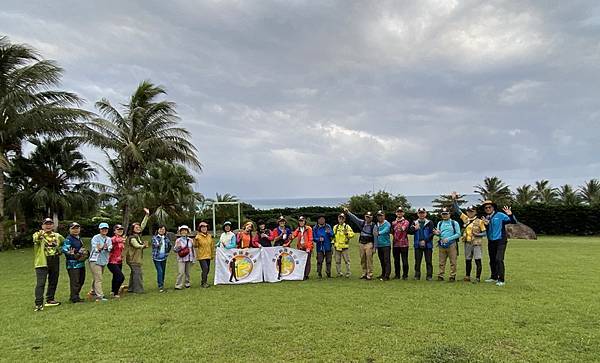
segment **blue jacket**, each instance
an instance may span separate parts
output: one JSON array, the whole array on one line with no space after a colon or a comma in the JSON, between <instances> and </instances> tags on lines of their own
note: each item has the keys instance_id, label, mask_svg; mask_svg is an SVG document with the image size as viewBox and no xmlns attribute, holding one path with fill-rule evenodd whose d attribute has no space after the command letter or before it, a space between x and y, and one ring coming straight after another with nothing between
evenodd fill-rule
<instances>
[{"instance_id":1,"label":"blue jacket","mask_svg":"<svg viewBox=\"0 0 600 363\"><path fill-rule=\"evenodd\" d=\"M489 221L487 228L487 237L489 241L506 240L506 235L505 224L516 224L517 221L514 215L509 216L502 212L495 211L490 217L490 215L483 217Z\"/></svg>"},{"instance_id":2,"label":"blue jacket","mask_svg":"<svg viewBox=\"0 0 600 363\"><path fill-rule=\"evenodd\" d=\"M152 241L152 256L153 260L159 261L163 261L167 259L169 253L172 247L172 243L165 233L164 238L164 253L162 256L160 252L161 248L161 236L157 234L157 235L153 236Z\"/></svg>"},{"instance_id":3,"label":"blue jacket","mask_svg":"<svg viewBox=\"0 0 600 363\"><path fill-rule=\"evenodd\" d=\"M112 242L110 237L106 236L102 236L101 234L98 234L92 237L89 261L95 263L100 266L105 266L108 264L109 254L112 249ZM102 249L98 251L98 246L103 245Z\"/></svg>"},{"instance_id":4,"label":"blue jacket","mask_svg":"<svg viewBox=\"0 0 600 363\"><path fill-rule=\"evenodd\" d=\"M414 234L414 241L413 245L415 249L421 248L420 245L420 241L424 240L426 242L425 249L433 249L433 231L434 227L433 222L427 219L425 219L422 221L417 220L410 224L408 231L409 234ZM415 229L414 226L419 221L420 229Z\"/></svg>"},{"instance_id":5,"label":"blue jacket","mask_svg":"<svg viewBox=\"0 0 600 363\"><path fill-rule=\"evenodd\" d=\"M323 226L319 226L317 223L312 229L313 237L313 241L316 245L316 252L327 252L331 251L332 247L333 229L328 223ZM323 241L320 241L321 236L323 239ZM326 231L329 230L329 232Z\"/></svg>"},{"instance_id":6,"label":"blue jacket","mask_svg":"<svg viewBox=\"0 0 600 363\"><path fill-rule=\"evenodd\" d=\"M72 247L76 253L82 248L84 247L83 243L80 238L75 236L70 235L63 241L62 251L66 257L66 268L69 269L85 268L85 261L78 261L76 255L69 253Z\"/></svg>"},{"instance_id":7,"label":"blue jacket","mask_svg":"<svg viewBox=\"0 0 600 363\"><path fill-rule=\"evenodd\" d=\"M391 246L391 237L390 239L391 224L386 220L381 224L377 223L378 230L378 234L376 240L376 246L374 246L378 248L381 247L387 247Z\"/></svg>"},{"instance_id":8,"label":"blue jacket","mask_svg":"<svg viewBox=\"0 0 600 363\"><path fill-rule=\"evenodd\" d=\"M454 220L450 219L448 220L443 220L439 221L436 228L440 230L439 240L438 241L438 245L443 248L447 248L454 243L458 241L461 235L460 225ZM447 242L442 242L443 239L447 239Z\"/></svg>"}]
</instances>

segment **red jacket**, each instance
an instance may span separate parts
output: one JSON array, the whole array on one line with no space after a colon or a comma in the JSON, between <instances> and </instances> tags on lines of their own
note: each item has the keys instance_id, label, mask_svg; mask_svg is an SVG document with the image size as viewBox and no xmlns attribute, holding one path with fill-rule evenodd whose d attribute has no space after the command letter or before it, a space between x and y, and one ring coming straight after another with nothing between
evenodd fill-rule
<instances>
[{"instance_id":1,"label":"red jacket","mask_svg":"<svg viewBox=\"0 0 600 363\"><path fill-rule=\"evenodd\" d=\"M301 243L302 239L302 233L299 227L294 231L291 238L287 243L286 247L288 247L294 239L298 238L297 249L302 250L307 252L311 252L313 248L313 237L312 228L309 226L305 226L304 233L304 244Z\"/></svg>"},{"instance_id":2,"label":"red jacket","mask_svg":"<svg viewBox=\"0 0 600 363\"><path fill-rule=\"evenodd\" d=\"M115 235L111 237L112 245L112 250L110 251L108 264L118 264L122 263L122 253L124 249L125 245L125 238L122 236Z\"/></svg>"},{"instance_id":3,"label":"red jacket","mask_svg":"<svg viewBox=\"0 0 600 363\"><path fill-rule=\"evenodd\" d=\"M260 246L260 242L259 237L257 234L247 233L242 231L238 233L237 238L237 248L241 249L250 248L259 248Z\"/></svg>"}]
</instances>

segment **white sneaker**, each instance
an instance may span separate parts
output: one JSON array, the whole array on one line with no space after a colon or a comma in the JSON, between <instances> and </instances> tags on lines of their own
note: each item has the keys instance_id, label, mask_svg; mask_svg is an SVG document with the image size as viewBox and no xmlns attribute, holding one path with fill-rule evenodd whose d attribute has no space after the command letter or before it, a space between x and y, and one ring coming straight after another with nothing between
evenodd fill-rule
<instances>
[{"instance_id":1,"label":"white sneaker","mask_svg":"<svg viewBox=\"0 0 600 363\"><path fill-rule=\"evenodd\" d=\"M499 281L497 283L496 281L496 286L503 287L505 284L505 282Z\"/></svg>"},{"instance_id":2,"label":"white sneaker","mask_svg":"<svg viewBox=\"0 0 600 363\"><path fill-rule=\"evenodd\" d=\"M497 280L490 278L488 279L486 279L485 282L488 283L496 283L497 281Z\"/></svg>"}]
</instances>

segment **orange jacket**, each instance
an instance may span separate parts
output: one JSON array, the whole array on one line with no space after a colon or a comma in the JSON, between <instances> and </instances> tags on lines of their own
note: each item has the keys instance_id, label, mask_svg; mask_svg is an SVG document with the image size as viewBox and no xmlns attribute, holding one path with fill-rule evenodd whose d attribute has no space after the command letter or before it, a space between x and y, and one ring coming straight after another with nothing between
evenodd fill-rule
<instances>
[{"instance_id":1,"label":"orange jacket","mask_svg":"<svg viewBox=\"0 0 600 363\"><path fill-rule=\"evenodd\" d=\"M313 248L313 237L312 228L309 226L305 226L304 233L304 244L301 244L302 234L301 236L300 228L298 228L293 232L291 237L287 245L288 247L294 239L298 238L297 249L302 250L307 252L311 252Z\"/></svg>"},{"instance_id":2,"label":"orange jacket","mask_svg":"<svg viewBox=\"0 0 600 363\"><path fill-rule=\"evenodd\" d=\"M243 231L242 231L238 233L237 238L237 248L241 249L250 248L259 248L260 246L259 239L258 235L252 232L249 234Z\"/></svg>"}]
</instances>

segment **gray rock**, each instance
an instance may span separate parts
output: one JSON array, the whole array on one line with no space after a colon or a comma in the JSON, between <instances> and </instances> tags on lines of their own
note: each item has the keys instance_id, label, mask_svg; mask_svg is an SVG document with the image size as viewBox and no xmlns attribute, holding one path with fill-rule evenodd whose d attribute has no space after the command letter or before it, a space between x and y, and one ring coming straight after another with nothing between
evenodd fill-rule
<instances>
[{"instance_id":1,"label":"gray rock","mask_svg":"<svg viewBox=\"0 0 600 363\"><path fill-rule=\"evenodd\" d=\"M534 230L528 226L524 224L519 222L520 223L506 225L506 229L508 238L511 239L537 240L537 236Z\"/></svg>"}]
</instances>

